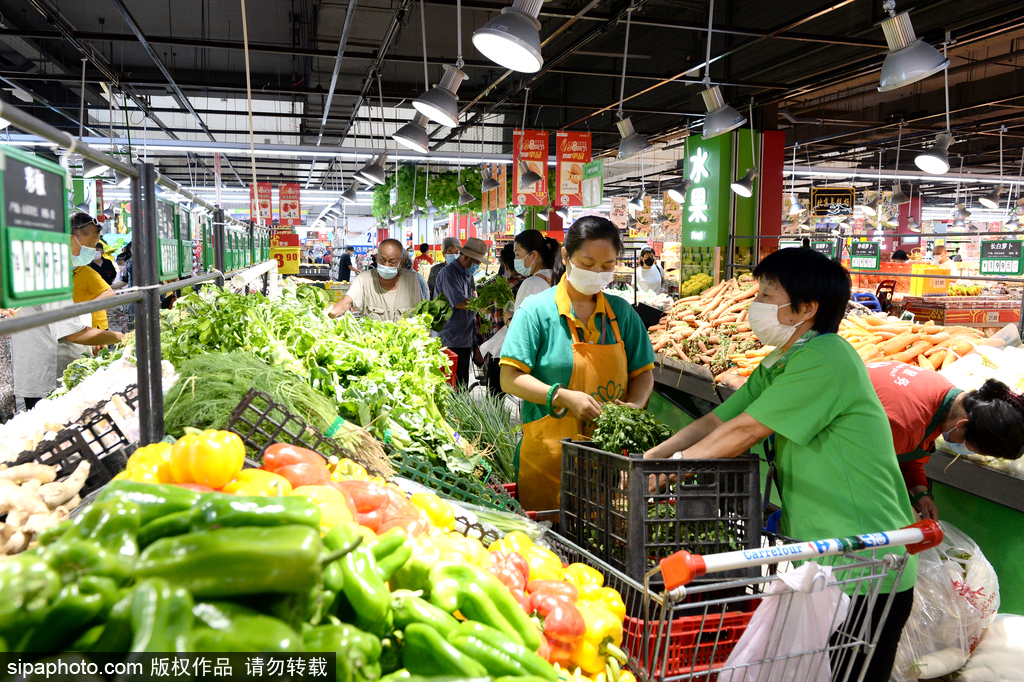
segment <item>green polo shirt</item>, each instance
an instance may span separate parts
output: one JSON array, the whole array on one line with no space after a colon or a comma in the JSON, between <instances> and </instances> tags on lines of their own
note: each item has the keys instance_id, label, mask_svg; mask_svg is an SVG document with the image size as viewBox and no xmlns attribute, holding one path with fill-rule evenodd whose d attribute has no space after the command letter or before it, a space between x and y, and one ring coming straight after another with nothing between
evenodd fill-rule
<instances>
[{"instance_id":1,"label":"green polo shirt","mask_svg":"<svg viewBox=\"0 0 1024 682\"><path fill-rule=\"evenodd\" d=\"M899 529L916 521L896 458L888 419L871 383L863 361L848 342L836 334L818 334L812 331L806 334L781 357L774 352L766 359L778 358L770 368L760 365L745 384L714 412L724 422L746 413L774 432L782 508L781 533L800 540L818 540ZM911 557L897 591L909 589L915 584L918 558ZM892 592L892 578L883 582L882 592ZM891 548L891 552L904 554L903 548Z\"/></svg>"},{"instance_id":2,"label":"green polo shirt","mask_svg":"<svg viewBox=\"0 0 1024 682\"><path fill-rule=\"evenodd\" d=\"M573 370L573 335L582 332L584 340L589 343L615 344L616 340L611 324L607 324L603 340L601 334L609 305L618 325L626 351L628 376L631 380L642 373L653 369L654 353L647 331L636 311L623 299L598 295L594 314L589 322L580 321L573 313L564 278L558 285L527 298L516 312L503 343L500 364L517 368L549 385L556 383L568 386ZM539 405L524 401L522 407L522 421L528 423L546 416L546 405ZM570 332L568 320L563 315L571 316L575 331Z\"/></svg>"}]
</instances>

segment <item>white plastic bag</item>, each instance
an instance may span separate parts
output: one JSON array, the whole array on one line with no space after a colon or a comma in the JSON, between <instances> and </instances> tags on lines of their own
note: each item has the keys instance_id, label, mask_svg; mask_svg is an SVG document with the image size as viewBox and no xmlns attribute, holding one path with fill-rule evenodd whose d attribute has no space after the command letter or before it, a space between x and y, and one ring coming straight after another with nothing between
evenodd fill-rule
<instances>
[{"instance_id":1,"label":"white plastic bag","mask_svg":"<svg viewBox=\"0 0 1024 682\"><path fill-rule=\"evenodd\" d=\"M973 540L948 523L940 522L944 535L943 543L920 554L913 608L902 634L891 678L895 682L937 678L955 671L964 666L978 642L998 611L999 601L998 579L992 567Z\"/></svg>"},{"instance_id":2,"label":"white plastic bag","mask_svg":"<svg viewBox=\"0 0 1024 682\"><path fill-rule=\"evenodd\" d=\"M957 682L1024 682L1024 620L1024 616L1000 614L994 620L975 649L968 664L956 677Z\"/></svg>"},{"instance_id":3,"label":"white plastic bag","mask_svg":"<svg viewBox=\"0 0 1024 682\"><path fill-rule=\"evenodd\" d=\"M718 678L720 682L829 682L831 675L828 655L822 651L827 646L829 638L845 621L851 599L837 586L831 567L809 562L796 569L780 574L780 580L770 584L767 594L779 594L762 600L744 633L732 652ZM732 666L748 666L735 669L729 670Z\"/></svg>"}]
</instances>

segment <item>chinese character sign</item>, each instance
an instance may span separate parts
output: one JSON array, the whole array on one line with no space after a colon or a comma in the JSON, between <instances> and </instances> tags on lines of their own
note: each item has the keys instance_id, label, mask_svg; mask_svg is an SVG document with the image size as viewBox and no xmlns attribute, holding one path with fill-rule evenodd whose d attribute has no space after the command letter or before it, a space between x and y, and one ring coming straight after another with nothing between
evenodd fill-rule
<instances>
[{"instance_id":1,"label":"chinese character sign","mask_svg":"<svg viewBox=\"0 0 1024 682\"><path fill-rule=\"evenodd\" d=\"M533 206L548 206L548 173L547 169L548 153L548 132L529 130L523 131L513 131L514 167L513 188L516 198L515 204ZM525 187L521 186L521 176L524 172L524 166L540 176L540 181Z\"/></svg>"},{"instance_id":2,"label":"chinese character sign","mask_svg":"<svg viewBox=\"0 0 1024 682\"><path fill-rule=\"evenodd\" d=\"M722 198L723 188L728 189L730 180L729 160L731 156L731 136L723 135L710 140L691 142L686 162L687 176L691 183L684 203L679 209L679 238L683 246L723 246L728 233L729 212L727 208L727 199ZM665 214L674 217L674 207L666 199Z\"/></svg>"},{"instance_id":3,"label":"chinese character sign","mask_svg":"<svg viewBox=\"0 0 1024 682\"><path fill-rule=\"evenodd\" d=\"M259 182L254 186L250 184L250 219L258 224L267 225L271 225L272 215L272 190L271 183L267 182Z\"/></svg>"},{"instance_id":4,"label":"chinese character sign","mask_svg":"<svg viewBox=\"0 0 1024 682\"><path fill-rule=\"evenodd\" d=\"M563 132L556 133L556 185L557 191L555 203L560 206L583 206L582 186L583 174L583 168L591 159L591 133L573 132Z\"/></svg>"},{"instance_id":5,"label":"chinese character sign","mask_svg":"<svg viewBox=\"0 0 1024 682\"><path fill-rule=\"evenodd\" d=\"M582 205L586 208L595 208L599 206L603 203L603 159L598 159L583 166L582 193Z\"/></svg>"},{"instance_id":6,"label":"chinese character sign","mask_svg":"<svg viewBox=\"0 0 1024 682\"><path fill-rule=\"evenodd\" d=\"M301 224L301 212L300 185L297 183L286 183L279 186L279 224L283 226L292 226Z\"/></svg>"},{"instance_id":7,"label":"chinese character sign","mask_svg":"<svg viewBox=\"0 0 1024 682\"><path fill-rule=\"evenodd\" d=\"M612 197L610 201L610 220L621 230L625 230L627 225L628 216L627 215L627 203L628 199L625 197Z\"/></svg>"}]
</instances>

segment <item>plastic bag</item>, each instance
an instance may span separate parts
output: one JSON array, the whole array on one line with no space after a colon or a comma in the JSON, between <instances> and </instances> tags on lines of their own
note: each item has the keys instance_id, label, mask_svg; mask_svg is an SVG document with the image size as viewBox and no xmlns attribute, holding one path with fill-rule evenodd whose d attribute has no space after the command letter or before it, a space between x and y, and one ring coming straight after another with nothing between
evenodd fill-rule
<instances>
[{"instance_id":1,"label":"plastic bag","mask_svg":"<svg viewBox=\"0 0 1024 682\"><path fill-rule=\"evenodd\" d=\"M780 579L769 586L767 593L780 596L763 598L747 628L726 662L725 668L718 676L719 682L828 682L831 676L829 659L824 650L832 634L846 619L850 597L842 592L833 576L831 567L809 562L797 569L780 574ZM807 653L797 658L782 658ZM749 666L730 670L734 666Z\"/></svg>"},{"instance_id":2,"label":"plastic bag","mask_svg":"<svg viewBox=\"0 0 1024 682\"><path fill-rule=\"evenodd\" d=\"M920 554L913 608L903 631L891 677L896 682L934 678L949 674L964 666L984 632L996 615L999 605L999 586L995 571L973 540L948 523L940 522L944 535L941 545Z\"/></svg>"},{"instance_id":3,"label":"plastic bag","mask_svg":"<svg viewBox=\"0 0 1024 682\"><path fill-rule=\"evenodd\" d=\"M975 649L968 664L956 677L957 682L1024 682L1024 668L1021 664L1024 659L1024 616L1001 614L996 617Z\"/></svg>"}]
</instances>

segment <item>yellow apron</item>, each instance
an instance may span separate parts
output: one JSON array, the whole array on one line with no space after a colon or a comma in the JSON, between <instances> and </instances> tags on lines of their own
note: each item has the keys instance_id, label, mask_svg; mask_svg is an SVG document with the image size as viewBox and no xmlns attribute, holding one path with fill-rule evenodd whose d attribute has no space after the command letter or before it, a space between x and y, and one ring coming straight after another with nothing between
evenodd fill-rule
<instances>
[{"instance_id":1,"label":"yellow apron","mask_svg":"<svg viewBox=\"0 0 1024 682\"><path fill-rule=\"evenodd\" d=\"M517 488L518 497L524 509L530 511L559 510L561 483L561 439L566 438L579 439L590 435L594 429L592 423L584 422L570 412L561 418L547 416L523 425L523 438L520 449L520 466ZM625 397L628 386L628 367L625 349L611 306L606 304L601 336L603 342L608 321L610 321L616 344L594 344L582 342L583 330L578 328L572 319L567 320L571 334L575 334L572 347L573 369L567 390L588 392L599 402L610 402Z\"/></svg>"}]
</instances>

